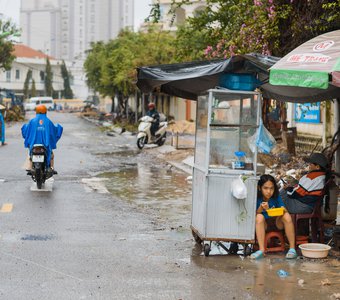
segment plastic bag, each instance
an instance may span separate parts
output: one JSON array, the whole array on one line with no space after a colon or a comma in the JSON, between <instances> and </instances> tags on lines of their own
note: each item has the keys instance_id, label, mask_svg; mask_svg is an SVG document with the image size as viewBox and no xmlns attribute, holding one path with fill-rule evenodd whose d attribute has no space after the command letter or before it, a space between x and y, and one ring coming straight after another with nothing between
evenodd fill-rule
<instances>
[{"instance_id":1,"label":"plastic bag","mask_svg":"<svg viewBox=\"0 0 340 300\"><path fill-rule=\"evenodd\" d=\"M243 199L247 198L247 188L245 184L242 179L242 175L240 175L237 179L233 180L231 187L231 191L233 196L237 199Z\"/></svg>"},{"instance_id":2,"label":"plastic bag","mask_svg":"<svg viewBox=\"0 0 340 300\"><path fill-rule=\"evenodd\" d=\"M258 148L258 152L262 153L269 154L276 144L276 140L275 139L265 127L263 123L261 118L259 127L254 135L249 137L247 140L248 145L250 149L254 154L256 150L256 146Z\"/></svg>"}]
</instances>

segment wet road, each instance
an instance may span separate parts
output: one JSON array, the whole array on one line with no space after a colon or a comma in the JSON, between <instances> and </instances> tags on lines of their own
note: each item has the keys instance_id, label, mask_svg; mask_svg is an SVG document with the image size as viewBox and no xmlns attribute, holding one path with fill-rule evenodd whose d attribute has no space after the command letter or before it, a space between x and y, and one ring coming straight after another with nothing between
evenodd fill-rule
<instances>
[{"instance_id":1,"label":"wet road","mask_svg":"<svg viewBox=\"0 0 340 300\"><path fill-rule=\"evenodd\" d=\"M20 134L21 124L15 124L6 130L8 145L0 148L0 206L1 234L0 263L1 268L0 299L223 299L303 299L311 297L315 299L331 299L330 296L340 292L340 261L332 259L319 261L303 260L288 262L280 255L271 255L261 261L253 262L240 256L212 255L207 258L201 255L201 250L193 241L190 230L191 186L186 180L187 175L158 160L147 150L137 151L134 136L108 136L99 128L73 115L49 113L50 118L64 126L64 133L56 151L56 168L60 174L54 178L52 193L31 191L32 182L22 168L26 155ZM285 269L289 274L287 278L281 278L276 274L279 269ZM330 285L321 283L326 279L330 280Z\"/></svg>"}]
</instances>

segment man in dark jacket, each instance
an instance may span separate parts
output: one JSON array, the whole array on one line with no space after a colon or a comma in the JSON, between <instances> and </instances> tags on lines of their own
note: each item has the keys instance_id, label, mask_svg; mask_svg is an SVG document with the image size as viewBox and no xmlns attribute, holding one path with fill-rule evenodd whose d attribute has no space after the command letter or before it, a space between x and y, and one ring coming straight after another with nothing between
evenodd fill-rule
<instances>
[{"instance_id":1,"label":"man in dark jacket","mask_svg":"<svg viewBox=\"0 0 340 300\"><path fill-rule=\"evenodd\" d=\"M155 108L155 104L151 102L151 103L148 104L148 107L149 111L147 112L147 116L152 117L154 119L150 130L153 137L159 128L160 116L156 109Z\"/></svg>"},{"instance_id":2,"label":"man in dark jacket","mask_svg":"<svg viewBox=\"0 0 340 300\"><path fill-rule=\"evenodd\" d=\"M296 186L290 187L285 184L280 192L286 207L290 213L311 213L318 199L323 196L326 179L326 171L328 167L328 161L324 154L320 153L314 153L305 160L309 163L309 172L301 178Z\"/></svg>"}]
</instances>

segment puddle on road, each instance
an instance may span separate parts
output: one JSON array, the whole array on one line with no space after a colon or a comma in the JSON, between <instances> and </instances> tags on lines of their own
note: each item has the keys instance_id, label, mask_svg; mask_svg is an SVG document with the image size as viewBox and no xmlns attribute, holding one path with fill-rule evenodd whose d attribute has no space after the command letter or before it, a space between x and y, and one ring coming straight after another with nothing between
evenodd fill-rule
<instances>
[{"instance_id":1,"label":"puddle on road","mask_svg":"<svg viewBox=\"0 0 340 300\"><path fill-rule=\"evenodd\" d=\"M97 175L96 177L110 179L105 181L106 188L115 196L130 203L133 203L143 208L150 208L159 211L161 217L176 221L183 219L187 222L190 221L191 201L191 183L186 182L187 174L175 170L171 170L167 167L153 166L138 162L135 163L125 164L127 166L116 172L108 172Z\"/></svg>"},{"instance_id":2,"label":"puddle on road","mask_svg":"<svg viewBox=\"0 0 340 300\"><path fill-rule=\"evenodd\" d=\"M124 146L125 147L119 147L120 150L117 151L116 149L115 151L101 152L95 153L96 155L101 156L113 156L111 155L118 156L127 157L132 156L136 156L138 153L139 152L135 150L131 150Z\"/></svg>"},{"instance_id":3,"label":"puddle on road","mask_svg":"<svg viewBox=\"0 0 340 300\"><path fill-rule=\"evenodd\" d=\"M338 292L339 276L340 266L331 259L317 260L302 259L292 260L286 260L283 253L270 253L264 259L258 260L252 260L248 257L242 260L236 255L218 255L206 257L198 255L191 255L191 263L201 268L214 270L219 272L220 277L227 281L230 278L236 279L235 285L239 281L239 286L241 290L249 292L249 299L277 299L281 300L294 299L309 299L313 294L313 299L317 300L322 299L339 299L329 297ZM285 272L286 276L281 275L281 269ZM209 280L207 284L204 288L209 288Z\"/></svg>"},{"instance_id":4,"label":"puddle on road","mask_svg":"<svg viewBox=\"0 0 340 300\"><path fill-rule=\"evenodd\" d=\"M21 238L21 240L36 241L44 241L51 240L55 239L55 236L53 235L36 235L28 234L30 235L26 235Z\"/></svg>"},{"instance_id":5,"label":"puddle on road","mask_svg":"<svg viewBox=\"0 0 340 300\"><path fill-rule=\"evenodd\" d=\"M322 299L333 294L339 281L339 265L332 265L329 260L322 264L311 262L307 260L301 260L287 261L283 254L270 255L261 261L251 261L248 257L243 259L240 255L226 255L221 253L211 254L208 258L202 255L202 247L195 244L191 256L175 262L182 267L192 264L200 268L216 270L226 283L232 275L236 282L241 282L240 289L247 292L250 298L259 299L291 299L298 295L301 299L308 298L312 290L313 299ZM192 185L186 179L188 174L160 165L156 165L146 157L137 156L127 151L119 151L121 155L115 156L121 166L119 170L113 170L97 175L97 178L102 179L108 191L114 196L143 208L149 208L156 211L161 220L166 220L174 230L162 230L168 229L166 224L160 226L161 233L156 235L158 240L169 239L181 242L187 240L191 216L191 197ZM204 291L211 288L211 279L201 282ZM281 278L277 272L282 269L288 273L287 278ZM323 286L321 281L328 279L332 282L332 286ZM153 234L149 236L136 236L135 239L155 238ZM161 260L165 257L151 256L147 259ZM281 292L284 283L285 293ZM117 166L117 161L111 165Z\"/></svg>"}]
</instances>

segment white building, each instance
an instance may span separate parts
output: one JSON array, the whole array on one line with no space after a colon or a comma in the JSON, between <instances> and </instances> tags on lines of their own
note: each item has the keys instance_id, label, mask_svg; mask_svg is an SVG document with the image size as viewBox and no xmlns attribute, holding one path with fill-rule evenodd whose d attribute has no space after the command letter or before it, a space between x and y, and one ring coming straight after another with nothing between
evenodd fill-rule
<instances>
[{"instance_id":1,"label":"white building","mask_svg":"<svg viewBox=\"0 0 340 300\"><path fill-rule=\"evenodd\" d=\"M3 89L7 89L13 91L18 96L23 96L24 84L28 70L32 70L32 79L34 78L37 96L45 96L45 86L44 82L46 66L46 61L47 55L41 52L24 45L14 45L14 54L16 57L12 64L11 70L0 72L0 87ZM61 75L61 65L62 61L54 59L53 57L49 57L50 62L53 75L53 89L56 91L60 91L64 89L63 84L63 79ZM29 90L31 90L32 80L29 84Z\"/></svg>"},{"instance_id":2,"label":"white building","mask_svg":"<svg viewBox=\"0 0 340 300\"><path fill-rule=\"evenodd\" d=\"M85 84L82 66L86 56L85 51L90 48L91 42L102 41L106 42L116 37L121 29L126 28L133 30L134 20L134 0L21 0L21 13L20 17L22 32L22 42L30 47L34 48L59 59L63 59L70 62L72 66L70 70L74 78L75 85L74 92L79 98L86 98L88 91Z\"/></svg>"},{"instance_id":3,"label":"white building","mask_svg":"<svg viewBox=\"0 0 340 300\"><path fill-rule=\"evenodd\" d=\"M30 47L44 52L57 58L72 61L75 59L84 57L84 52L90 47L90 43L96 41L107 41L116 37L120 30L127 27L133 29L133 21L134 17L133 8L133 0L21 0L21 12L22 42Z\"/></svg>"},{"instance_id":4,"label":"white building","mask_svg":"<svg viewBox=\"0 0 340 300\"><path fill-rule=\"evenodd\" d=\"M160 18L160 22L164 30L169 30L173 31L177 29L177 25L180 25L184 23L186 18L195 16L199 11L204 9L206 5L206 1L202 0L191 0L189 4L182 5L181 7L176 9L175 13L175 17L172 23L173 13L169 13L170 8L173 1L171 0L153 0L154 5L159 1L161 14ZM180 2L180 0L176 0L176 2Z\"/></svg>"}]
</instances>

